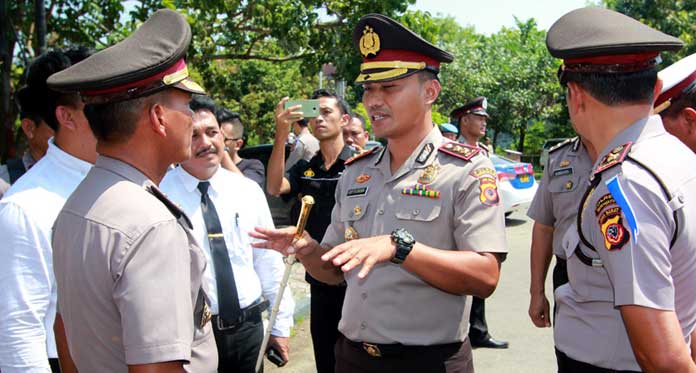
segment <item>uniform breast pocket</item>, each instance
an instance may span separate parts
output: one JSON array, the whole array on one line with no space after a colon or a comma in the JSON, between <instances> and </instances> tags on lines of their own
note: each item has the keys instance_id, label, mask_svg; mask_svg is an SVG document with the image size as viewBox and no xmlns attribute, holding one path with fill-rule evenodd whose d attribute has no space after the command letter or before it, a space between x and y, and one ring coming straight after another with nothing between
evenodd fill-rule
<instances>
[{"instance_id":1,"label":"uniform breast pocket","mask_svg":"<svg viewBox=\"0 0 696 373\"><path fill-rule=\"evenodd\" d=\"M401 202L396 209L395 215L400 220L422 222L432 222L437 220L440 215L442 206L441 205L441 200L422 197L408 196L401 199Z\"/></svg>"},{"instance_id":2,"label":"uniform breast pocket","mask_svg":"<svg viewBox=\"0 0 696 373\"><path fill-rule=\"evenodd\" d=\"M348 198L348 202L344 202L339 216L340 220L345 226L345 228L351 227L359 232L359 237L366 237L368 231L366 225L368 219L364 219L367 214L372 213L371 209L372 207L366 198L354 198L356 199Z\"/></svg>"},{"instance_id":3,"label":"uniform breast pocket","mask_svg":"<svg viewBox=\"0 0 696 373\"><path fill-rule=\"evenodd\" d=\"M549 182L549 191L552 193L570 193L576 190L580 187L581 178L579 175L569 174L571 175L557 176L552 178Z\"/></svg>"},{"instance_id":4,"label":"uniform breast pocket","mask_svg":"<svg viewBox=\"0 0 696 373\"><path fill-rule=\"evenodd\" d=\"M591 259L598 258L598 254L590 249L584 246L580 241L577 230L574 226L568 229L564 236L562 244L567 258L567 268L570 285L574 291L579 297L578 301L605 301L609 302L613 301L613 293L609 279L606 270L603 266L597 266L589 265L581 260L580 255Z\"/></svg>"}]
</instances>

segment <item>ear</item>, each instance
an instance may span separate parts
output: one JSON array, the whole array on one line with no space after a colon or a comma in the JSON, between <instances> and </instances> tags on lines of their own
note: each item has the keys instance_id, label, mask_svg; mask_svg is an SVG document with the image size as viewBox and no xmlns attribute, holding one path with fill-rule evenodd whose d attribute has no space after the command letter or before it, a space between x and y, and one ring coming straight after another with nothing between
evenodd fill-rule
<instances>
[{"instance_id":1,"label":"ear","mask_svg":"<svg viewBox=\"0 0 696 373\"><path fill-rule=\"evenodd\" d=\"M73 109L66 106L60 105L55 108L55 115L58 122L61 128L66 128L71 131L77 131L77 124L73 113Z\"/></svg>"},{"instance_id":2,"label":"ear","mask_svg":"<svg viewBox=\"0 0 696 373\"><path fill-rule=\"evenodd\" d=\"M37 125L33 120L28 118L25 118L21 120L21 126L24 133L26 137L30 140L34 138L34 133L38 126Z\"/></svg>"},{"instance_id":3,"label":"ear","mask_svg":"<svg viewBox=\"0 0 696 373\"><path fill-rule=\"evenodd\" d=\"M686 129L689 134L693 134L696 133L696 111L694 108L688 107L684 109L683 108L681 115L683 116L685 124L686 124Z\"/></svg>"},{"instance_id":4,"label":"ear","mask_svg":"<svg viewBox=\"0 0 696 373\"><path fill-rule=\"evenodd\" d=\"M350 123L351 118L349 114L346 113L341 116L341 125L339 126L343 127L349 123Z\"/></svg>"},{"instance_id":5,"label":"ear","mask_svg":"<svg viewBox=\"0 0 696 373\"><path fill-rule=\"evenodd\" d=\"M576 115L585 109L586 92L576 83L574 82L569 82L567 85L567 101L569 113Z\"/></svg>"},{"instance_id":6,"label":"ear","mask_svg":"<svg viewBox=\"0 0 696 373\"><path fill-rule=\"evenodd\" d=\"M166 116L165 107L158 102L150 107L148 114L149 114L149 118L150 126L155 133L163 137L167 137L167 125L165 117Z\"/></svg>"},{"instance_id":7,"label":"ear","mask_svg":"<svg viewBox=\"0 0 696 373\"><path fill-rule=\"evenodd\" d=\"M653 93L653 98L652 105L654 108L654 104L655 102L658 98L662 90L663 86L663 82L662 80L658 78L655 85Z\"/></svg>"},{"instance_id":8,"label":"ear","mask_svg":"<svg viewBox=\"0 0 696 373\"><path fill-rule=\"evenodd\" d=\"M436 79L432 79L427 82L424 86L424 92L425 104L432 105L436 100L439 95L441 88L440 82Z\"/></svg>"}]
</instances>

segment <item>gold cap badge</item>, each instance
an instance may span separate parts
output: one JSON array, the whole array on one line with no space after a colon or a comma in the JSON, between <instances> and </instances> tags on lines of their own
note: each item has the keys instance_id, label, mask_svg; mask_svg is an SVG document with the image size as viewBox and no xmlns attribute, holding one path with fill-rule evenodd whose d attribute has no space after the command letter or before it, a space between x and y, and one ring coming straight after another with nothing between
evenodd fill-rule
<instances>
[{"instance_id":1,"label":"gold cap badge","mask_svg":"<svg viewBox=\"0 0 696 373\"><path fill-rule=\"evenodd\" d=\"M380 39L377 33L375 33L372 27L366 25L363 31L363 35L359 42L359 46L361 54L366 57L372 54L376 56L380 49Z\"/></svg>"}]
</instances>

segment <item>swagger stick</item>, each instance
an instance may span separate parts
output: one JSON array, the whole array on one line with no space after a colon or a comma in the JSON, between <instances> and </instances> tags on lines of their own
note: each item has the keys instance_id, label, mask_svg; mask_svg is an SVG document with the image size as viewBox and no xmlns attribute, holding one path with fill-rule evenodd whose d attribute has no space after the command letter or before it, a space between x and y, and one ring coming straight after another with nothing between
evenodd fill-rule
<instances>
[{"instance_id":1,"label":"swagger stick","mask_svg":"<svg viewBox=\"0 0 696 373\"><path fill-rule=\"evenodd\" d=\"M295 255L291 253L285 260L285 267L283 277L272 308L267 329L266 329L259 354L256 363L255 371L259 372L266 350L272 328L275 322L281 301L291 273L292 265L296 262ZM306 195L301 200L302 203L295 234L291 245L301 238L311 209L314 204L314 200L312 196Z\"/></svg>"}]
</instances>

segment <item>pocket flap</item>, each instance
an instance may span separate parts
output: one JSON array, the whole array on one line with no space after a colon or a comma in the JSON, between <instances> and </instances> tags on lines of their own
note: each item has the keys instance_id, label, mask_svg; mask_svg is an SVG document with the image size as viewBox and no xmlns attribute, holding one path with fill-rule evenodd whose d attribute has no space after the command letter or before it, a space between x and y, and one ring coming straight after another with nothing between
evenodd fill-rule
<instances>
[{"instance_id":1,"label":"pocket flap","mask_svg":"<svg viewBox=\"0 0 696 373\"><path fill-rule=\"evenodd\" d=\"M568 175L552 178L549 182L549 191L553 193L565 193L575 191L579 186L581 182L581 177L578 175L574 175L570 174L572 175Z\"/></svg>"},{"instance_id":2,"label":"pocket flap","mask_svg":"<svg viewBox=\"0 0 696 373\"><path fill-rule=\"evenodd\" d=\"M395 216L399 219L405 220L426 221L433 221L440 215L441 207L441 203L439 199L434 199L422 197L410 196L402 199L403 204L396 209Z\"/></svg>"},{"instance_id":3,"label":"pocket flap","mask_svg":"<svg viewBox=\"0 0 696 373\"><path fill-rule=\"evenodd\" d=\"M368 213L369 205L367 200L347 200L341 210L340 219L342 222L357 221L361 219Z\"/></svg>"}]
</instances>

